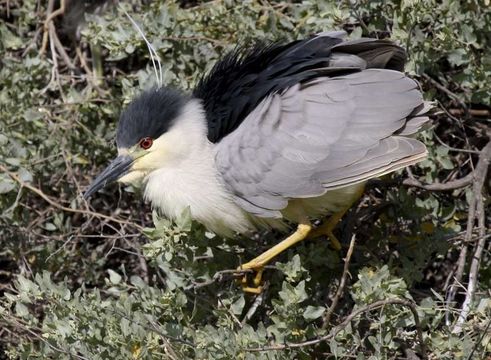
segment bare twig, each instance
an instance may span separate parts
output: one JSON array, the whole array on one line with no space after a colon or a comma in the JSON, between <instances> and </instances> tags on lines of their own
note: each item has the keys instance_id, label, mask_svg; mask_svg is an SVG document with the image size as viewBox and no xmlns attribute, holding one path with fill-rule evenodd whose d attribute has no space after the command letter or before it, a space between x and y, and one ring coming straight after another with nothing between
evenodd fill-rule
<instances>
[{"instance_id":1,"label":"bare twig","mask_svg":"<svg viewBox=\"0 0 491 360\"><path fill-rule=\"evenodd\" d=\"M86 215L93 216L113 222L129 225L139 230L139 231L143 231L143 227L135 223L125 220L121 220L110 216L87 210L73 209L62 205L53 200L49 197L41 190L35 187L30 184L25 182L21 179L14 173L10 171L2 165L0 163L0 171L2 171L9 175L12 179L19 183L23 187L33 192L39 196L51 205L61 210L68 212L81 214Z\"/></svg>"},{"instance_id":2,"label":"bare twig","mask_svg":"<svg viewBox=\"0 0 491 360\"><path fill-rule=\"evenodd\" d=\"M466 111L467 113L467 107L465 103L454 93L451 91L446 87L442 85L437 81L426 74L421 75L434 86L439 90L446 94L446 95L460 104Z\"/></svg>"},{"instance_id":3,"label":"bare twig","mask_svg":"<svg viewBox=\"0 0 491 360\"><path fill-rule=\"evenodd\" d=\"M406 170L408 177L402 181L402 185L417 187L425 190L432 191L449 191L462 188L472 184L474 173L473 175L473 171L468 174L462 178L444 182L442 183L425 184L416 179L412 172L410 167L407 167ZM472 165L470 166L474 169Z\"/></svg>"},{"instance_id":4,"label":"bare twig","mask_svg":"<svg viewBox=\"0 0 491 360\"><path fill-rule=\"evenodd\" d=\"M480 152L475 150L463 149L457 148L450 146L447 144L442 140L440 138L436 133L432 133L435 138L440 144L448 149L449 149L449 151L459 152L463 152L475 154L480 154Z\"/></svg>"},{"instance_id":5,"label":"bare twig","mask_svg":"<svg viewBox=\"0 0 491 360\"><path fill-rule=\"evenodd\" d=\"M76 353L73 353L63 349L55 346L51 341L49 341L37 332L42 333L42 330L36 327L31 324L25 324L18 319L12 316L0 313L0 317L7 323L11 326L16 326L14 327L19 328L28 333L39 341L43 342L47 346L54 351L61 354L65 354L72 358L83 360L87 360L89 359ZM12 332L12 334L17 335L16 332ZM37 330L38 332L34 331L33 329Z\"/></svg>"},{"instance_id":6,"label":"bare twig","mask_svg":"<svg viewBox=\"0 0 491 360\"><path fill-rule=\"evenodd\" d=\"M78 60L79 59L80 63L86 74L85 79L91 88L95 89L102 96L106 95L108 93L99 86L97 76L89 67L86 59L83 52L82 51L78 45L75 49ZM82 126L84 125L79 124Z\"/></svg>"},{"instance_id":7,"label":"bare twig","mask_svg":"<svg viewBox=\"0 0 491 360\"><path fill-rule=\"evenodd\" d=\"M467 248L471 239L476 217L478 222L479 235L479 239L472 258L465 300L462 305L461 311L452 332L456 333L460 333L469 313L477 285L478 272L486 238L485 233L484 205L483 200L483 189L488 170L489 165L491 161L491 142L490 140L481 152L478 163L474 172L474 178L472 196L469 206L469 212L465 238L465 244L462 250L459 259L459 264L456 273L456 279L460 282L463 273L464 267L461 263L465 263L467 252ZM451 292L456 287L452 287L450 296L455 296L455 290ZM449 300L453 301L453 297Z\"/></svg>"},{"instance_id":8,"label":"bare twig","mask_svg":"<svg viewBox=\"0 0 491 360\"><path fill-rule=\"evenodd\" d=\"M220 46L224 46L224 44L222 41L212 38L204 36L178 36L180 37L172 36L167 36L163 37L160 37L161 40L176 41L191 41L195 40L200 41L206 41L214 44Z\"/></svg>"},{"instance_id":9,"label":"bare twig","mask_svg":"<svg viewBox=\"0 0 491 360\"><path fill-rule=\"evenodd\" d=\"M425 184L421 182L414 178L408 178L404 179L402 183L403 185L416 187L430 191L448 191L457 189L465 187L471 184L474 177L474 173L472 172L462 178L451 181L444 183Z\"/></svg>"},{"instance_id":10,"label":"bare twig","mask_svg":"<svg viewBox=\"0 0 491 360\"><path fill-rule=\"evenodd\" d=\"M48 27L49 27L49 35L50 41L52 41L59 54L68 68L72 70L76 69L76 67L70 59L57 35L55 27L53 23L50 23Z\"/></svg>"},{"instance_id":11,"label":"bare twig","mask_svg":"<svg viewBox=\"0 0 491 360\"><path fill-rule=\"evenodd\" d=\"M49 26L53 19L58 16L63 14L65 10L65 0L60 0L60 8L54 11L53 12L54 6L54 0L49 0L47 8L47 16L45 21L43 25L43 37L40 52L41 57L45 52L47 47L49 35Z\"/></svg>"},{"instance_id":12,"label":"bare twig","mask_svg":"<svg viewBox=\"0 0 491 360\"><path fill-rule=\"evenodd\" d=\"M468 112L471 115L477 117L486 117L491 116L491 111L484 109L469 109ZM453 115L460 116L465 115L465 111L461 109L452 109L454 108L448 110Z\"/></svg>"},{"instance_id":13,"label":"bare twig","mask_svg":"<svg viewBox=\"0 0 491 360\"><path fill-rule=\"evenodd\" d=\"M482 332L481 336L478 341L476 341L472 350L469 355L468 354L467 360L472 360L473 358L473 356L477 348L482 342L485 337L489 334L488 331L490 329L491 325L491 319L487 324L485 328L480 331ZM483 348L486 349L488 345L484 345Z\"/></svg>"},{"instance_id":14,"label":"bare twig","mask_svg":"<svg viewBox=\"0 0 491 360\"><path fill-rule=\"evenodd\" d=\"M269 285L267 282L262 286L262 292L257 295L253 303L250 307L243 319L241 323L244 325L252 318L259 307L262 303L264 299L264 296L266 292Z\"/></svg>"},{"instance_id":15,"label":"bare twig","mask_svg":"<svg viewBox=\"0 0 491 360\"><path fill-rule=\"evenodd\" d=\"M221 299L222 298L218 298L218 301L223 308L224 308L227 313L232 319L235 324L241 329L243 328L243 325L235 314L226 306L225 305Z\"/></svg>"},{"instance_id":16,"label":"bare twig","mask_svg":"<svg viewBox=\"0 0 491 360\"><path fill-rule=\"evenodd\" d=\"M388 299L384 300L380 300L365 306L354 311L347 316L344 321L332 329L327 335L314 339L298 343L292 343L278 344L256 348L251 348L245 349L245 351L252 352L275 351L293 348L297 348L315 345L326 341L333 338L341 331L355 318L363 313L369 312L383 307L389 305L401 305L409 308L413 315L417 332L418 340L420 344L422 358L427 360L427 353L420 322L419 316L417 312L416 306L412 301L404 299Z\"/></svg>"},{"instance_id":17,"label":"bare twig","mask_svg":"<svg viewBox=\"0 0 491 360\"><path fill-rule=\"evenodd\" d=\"M45 22L43 25L43 32L42 43L40 51L40 55L43 56L46 51L49 37L47 25L45 28ZM47 13L47 19L53 11L54 9L54 0L49 0L46 11Z\"/></svg>"},{"instance_id":18,"label":"bare twig","mask_svg":"<svg viewBox=\"0 0 491 360\"><path fill-rule=\"evenodd\" d=\"M323 323L322 328L327 328L330 322L331 317L341 297L344 292L344 288L346 283L347 276L349 272L349 266L355 243L356 238L354 233L350 242L347 254L345 259L343 271L339 286L337 290L333 300L330 306L326 311L323 317Z\"/></svg>"},{"instance_id":19,"label":"bare twig","mask_svg":"<svg viewBox=\"0 0 491 360\"><path fill-rule=\"evenodd\" d=\"M147 319L149 325L148 325L142 321L139 321L132 318L116 309L111 309L107 308L107 311L111 312L116 315L127 320L132 323L137 324L147 330L155 333L165 339L169 341L176 342L193 348L197 345L186 340L176 337L172 336L161 331L155 322L150 319Z\"/></svg>"}]
</instances>

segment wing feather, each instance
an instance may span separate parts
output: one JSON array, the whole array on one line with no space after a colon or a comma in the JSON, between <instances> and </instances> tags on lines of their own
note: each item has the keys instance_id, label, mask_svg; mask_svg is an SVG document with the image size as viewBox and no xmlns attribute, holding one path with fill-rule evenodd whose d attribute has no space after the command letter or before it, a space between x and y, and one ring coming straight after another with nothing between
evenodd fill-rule
<instances>
[{"instance_id":1,"label":"wing feather","mask_svg":"<svg viewBox=\"0 0 491 360\"><path fill-rule=\"evenodd\" d=\"M416 83L399 71L383 69L367 69L359 72L333 77L321 77L305 83L294 85L280 93L272 94L263 100L246 118L237 129L223 138L216 146L216 163L227 187L236 196L236 202L247 211L261 217L279 217L290 199L320 196L328 190L355 184L417 162L426 156L426 148L421 142L404 136L415 132L429 120L424 114L429 110ZM369 57L372 42L360 42L357 46L362 47L371 61L383 61Z\"/></svg>"}]
</instances>

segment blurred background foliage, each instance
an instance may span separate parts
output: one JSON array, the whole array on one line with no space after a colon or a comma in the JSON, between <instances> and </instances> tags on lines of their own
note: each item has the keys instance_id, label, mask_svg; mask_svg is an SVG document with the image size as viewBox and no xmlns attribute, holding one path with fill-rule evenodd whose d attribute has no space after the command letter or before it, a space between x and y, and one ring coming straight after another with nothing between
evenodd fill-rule
<instances>
[{"instance_id":1,"label":"blurred background foliage","mask_svg":"<svg viewBox=\"0 0 491 360\"><path fill-rule=\"evenodd\" d=\"M301 359L324 358L383 359L485 359L491 352L491 281L489 184L491 85L491 11L489 0L293 1L226 0L204 1L150 1L0 0L0 358L21 359ZM111 186L86 203L80 194L115 151L115 128L120 111L138 92L156 83L146 46L121 9L125 8L140 25L164 62L164 82L189 90L227 50L256 39L296 39L321 31L345 29L353 39L362 36L394 39L408 49L408 72L420 82L426 97L439 103L432 127L419 136L429 146L430 157L416 166L370 184L367 191L337 230L344 247L339 253L322 241L308 241L286 252L266 271L266 291L259 296L243 295L231 271L278 241L282 234L260 233L252 239L239 237L225 240L190 222L187 213L175 225L153 214L134 188Z\"/></svg>"}]
</instances>

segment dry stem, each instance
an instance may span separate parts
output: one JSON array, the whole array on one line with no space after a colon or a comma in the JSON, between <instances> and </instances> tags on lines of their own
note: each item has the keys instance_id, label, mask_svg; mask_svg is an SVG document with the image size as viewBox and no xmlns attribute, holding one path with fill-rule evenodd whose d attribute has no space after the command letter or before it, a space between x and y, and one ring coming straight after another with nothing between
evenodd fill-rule
<instances>
[{"instance_id":1,"label":"dry stem","mask_svg":"<svg viewBox=\"0 0 491 360\"><path fill-rule=\"evenodd\" d=\"M344 288L346 283L347 276L349 273L349 266L355 243L355 234L353 234L350 243L348 251L345 259L343 271L339 286L336 293L334 298L330 306L326 311L323 317L323 323L322 327L325 328L329 325L331 317L341 297L344 292Z\"/></svg>"},{"instance_id":2,"label":"dry stem","mask_svg":"<svg viewBox=\"0 0 491 360\"><path fill-rule=\"evenodd\" d=\"M252 352L275 351L293 348L297 348L315 345L333 338L347 326L356 317L363 313L372 311L388 305L400 305L408 307L411 311L413 315L417 332L417 334L421 349L421 354L423 359L427 359L427 353L420 322L419 316L417 312L416 306L412 301L404 299L388 299L384 300L380 300L351 312L345 319L344 321L332 329L327 335L314 339L298 343L292 343L278 344L256 348L249 348L245 351Z\"/></svg>"},{"instance_id":3,"label":"dry stem","mask_svg":"<svg viewBox=\"0 0 491 360\"><path fill-rule=\"evenodd\" d=\"M466 296L461 308L459 316L453 329L453 333L460 333L470 311L471 306L477 286L478 273L483 250L485 245L486 238L485 233L485 228L483 192L484 184L491 159L491 142L490 140L481 152L478 163L474 172L474 176L472 197L469 206L469 212L465 238L465 242L460 255L454 283L451 288L448 300L449 302L453 301L457 287L457 283L461 282L468 250L467 250L470 243L475 222L477 218L479 233L479 239L475 247L469 274L469 279L466 292Z\"/></svg>"},{"instance_id":4,"label":"dry stem","mask_svg":"<svg viewBox=\"0 0 491 360\"><path fill-rule=\"evenodd\" d=\"M44 200L54 207L61 210L68 212L75 213L92 216L121 224L124 224L132 226L140 231L143 231L143 227L135 223L125 220L121 220L110 216L87 210L73 209L62 205L58 203L45 194L43 191L25 182L17 175L6 168L0 164L0 171L4 172L8 175L14 180L19 183L20 186L25 188L33 192L39 196Z\"/></svg>"}]
</instances>

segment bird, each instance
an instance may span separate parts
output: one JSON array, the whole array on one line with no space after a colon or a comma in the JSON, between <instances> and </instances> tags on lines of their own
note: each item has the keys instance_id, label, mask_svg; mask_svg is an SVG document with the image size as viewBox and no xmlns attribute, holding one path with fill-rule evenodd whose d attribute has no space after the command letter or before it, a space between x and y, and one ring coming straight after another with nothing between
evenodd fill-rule
<instances>
[{"instance_id":1,"label":"bird","mask_svg":"<svg viewBox=\"0 0 491 360\"><path fill-rule=\"evenodd\" d=\"M403 73L407 57L403 48L391 40L366 38L349 40L344 30L318 33L296 41L257 42L238 46L216 63L208 73L202 76L190 93L166 86L158 86L142 92L122 111L116 132L117 156L95 179L83 195L86 199L112 181L143 185L144 198L163 215L170 219L177 219L187 209L192 218L216 234L228 237L238 234L249 236L262 229L278 229L284 233L296 226L285 239L239 268L244 274L241 280L244 292L261 293L263 268L280 253L303 240L327 235L335 249L342 248L332 232L342 217L362 195L367 181L419 162L427 156L427 147L414 137L429 121L431 102L424 100L418 82ZM314 226L316 220L325 218L324 224Z\"/></svg>"}]
</instances>

